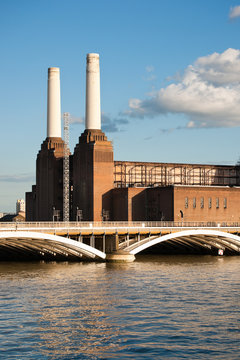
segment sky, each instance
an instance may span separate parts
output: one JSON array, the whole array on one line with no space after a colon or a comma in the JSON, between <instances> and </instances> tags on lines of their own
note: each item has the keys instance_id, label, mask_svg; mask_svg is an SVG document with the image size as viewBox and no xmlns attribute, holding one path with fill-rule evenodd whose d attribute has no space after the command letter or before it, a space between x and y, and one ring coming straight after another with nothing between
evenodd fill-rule
<instances>
[{"instance_id":1,"label":"sky","mask_svg":"<svg viewBox=\"0 0 240 360\"><path fill-rule=\"evenodd\" d=\"M36 157L46 136L47 112L47 71L49 67L59 67L61 80L61 112L71 113L70 136L70 149L72 153L80 135L84 130L85 102L85 74L87 53L100 53L102 129L113 143L115 160L212 164L236 164L240 157L240 0L100 0L85 1L79 0L0 0L0 74L0 119L1 123L0 138L0 212L14 212L17 199L25 198L25 194L35 182Z\"/></svg>"}]
</instances>

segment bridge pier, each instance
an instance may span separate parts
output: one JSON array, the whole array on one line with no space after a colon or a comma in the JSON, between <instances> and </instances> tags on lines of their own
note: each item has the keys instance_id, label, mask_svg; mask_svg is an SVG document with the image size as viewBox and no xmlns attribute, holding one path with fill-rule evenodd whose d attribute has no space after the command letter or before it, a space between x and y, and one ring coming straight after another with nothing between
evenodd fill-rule
<instances>
[{"instance_id":1,"label":"bridge pier","mask_svg":"<svg viewBox=\"0 0 240 360\"><path fill-rule=\"evenodd\" d=\"M95 238L94 233L92 233L90 239L90 246L95 247Z\"/></svg>"},{"instance_id":2,"label":"bridge pier","mask_svg":"<svg viewBox=\"0 0 240 360\"><path fill-rule=\"evenodd\" d=\"M119 248L119 236L117 232L116 231L115 236L114 251L117 251Z\"/></svg>"},{"instance_id":3,"label":"bridge pier","mask_svg":"<svg viewBox=\"0 0 240 360\"><path fill-rule=\"evenodd\" d=\"M119 235L117 231L114 236L112 238L110 244L111 242L111 249L108 248L106 254L106 261L109 262L132 262L135 260L135 256L131 254L127 251L121 250L119 250ZM129 233L128 236L128 242L129 240Z\"/></svg>"},{"instance_id":4,"label":"bridge pier","mask_svg":"<svg viewBox=\"0 0 240 360\"><path fill-rule=\"evenodd\" d=\"M103 238L102 246L103 250L102 250L105 254L106 250L106 236L104 231Z\"/></svg>"},{"instance_id":5,"label":"bridge pier","mask_svg":"<svg viewBox=\"0 0 240 360\"><path fill-rule=\"evenodd\" d=\"M126 251L122 250L117 250L119 251L114 251L111 253L107 253L106 256L106 261L109 262L133 262L135 260L135 256Z\"/></svg>"}]
</instances>

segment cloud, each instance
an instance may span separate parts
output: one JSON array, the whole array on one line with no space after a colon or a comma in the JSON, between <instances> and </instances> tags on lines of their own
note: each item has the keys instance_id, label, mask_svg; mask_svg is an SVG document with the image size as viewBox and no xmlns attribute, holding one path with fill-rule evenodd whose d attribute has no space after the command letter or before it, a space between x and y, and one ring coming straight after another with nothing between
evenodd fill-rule
<instances>
[{"instance_id":1,"label":"cloud","mask_svg":"<svg viewBox=\"0 0 240 360\"><path fill-rule=\"evenodd\" d=\"M127 125L129 122L129 120L125 118L121 118L113 119L109 116L102 112L101 117L102 130L105 132L117 132L122 131L121 129L121 125ZM71 115L70 118L70 124L84 124L85 122L85 117L76 117Z\"/></svg>"},{"instance_id":2,"label":"cloud","mask_svg":"<svg viewBox=\"0 0 240 360\"><path fill-rule=\"evenodd\" d=\"M229 127L240 126L240 50L230 48L220 54L216 53L203 57L198 58L193 65L189 65L183 73L183 75L164 88L149 94L146 99L129 99L129 109L124 113L128 116L138 118L155 117L169 113L178 114L184 114L189 120L187 128L212 127Z\"/></svg>"},{"instance_id":3,"label":"cloud","mask_svg":"<svg viewBox=\"0 0 240 360\"><path fill-rule=\"evenodd\" d=\"M23 173L25 174L18 174L4 175L0 175L0 182L9 182L13 183L30 182L35 182L35 176L33 174L27 173Z\"/></svg>"},{"instance_id":4,"label":"cloud","mask_svg":"<svg viewBox=\"0 0 240 360\"><path fill-rule=\"evenodd\" d=\"M154 71L154 67L152 65L148 65L147 67L146 65L146 71L149 73Z\"/></svg>"},{"instance_id":5,"label":"cloud","mask_svg":"<svg viewBox=\"0 0 240 360\"><path fill-rule=\"evenodd\" d=\"M236 7L231 7L230 10L229 15L229 19L232 20L237 18L240 17L240 6L234 6Z\"/></svg>"},{"instance_id":6,"label":"cloud","mask_svg":"<svg viewBox=\"0 0 240 360\"><path fill-rule=\"evenodd\" d=\"M65 113L68 114L69 118L69 124L83 124L85 122L84 117L77 117L69 113ZM64 122L64 112L62 115L62 119Z\"/></svg>"},{"instance_id":7,"label":"cloud","mask_svg":"<svg viewBox=\"0 0 240 360\"><path fill-rule=\"evenodd\" d=\"M151 136L147 137L145 137L144 140L147 141L152 140L154 138Z\"/></svg>"},{"instance_id":8,"label":"cloud","mask_svg":"<svg viewBox=\"0 0 240 360\"><path fill-rule=\"evenodd\" d=\"M240 82L240 51L235 49L230 48L221 54L216 53L216 52L211 55L199 58L195 63L196 69L199 73L202 79L216 86L220 85L224 85L239 84Z\"/></svg>"},{"instance_id":9,"label":"cloud","mask_svg":"<svg viewBox=\"0 0 240 360\"><path fill-rule=\"evenodd\" d=\"M156 79L156 76L154 74L154 70L155 70L153 66L151 65L147 65L145 69L147 73L147 77L144 77L144 80L147 81L152 81Z\"/></svg>"},{"instance_id":10,"label":"cloud","mask_svg":"<svg viewBox=\"0 0 240 360\"><path fill-rule=\"evenodd\" d=\"M124 118L111 119L109 116L104 113L103 112L101 116L102 126L102 130L105 132L117 132L122 131L120 127L122 125L127 125L129 122L130 121Z\"/></svg>"},{"instance_id":11,"label":"cloud","mask_svg":"<svg viewBox=\"0 0 240 360\"><path fill-rule=\"evenodd\" d=\"M70 124L84 124L85 120L84 117L76 117L71 115L70 118Z\"/></svg>"},{"instance_id":12,"label":"cloud","mask_svg":"<svg viewBox=\"0 0 240 360\"><path fill-rule=\"evenodd\" d=\"M175 130L180 130L180 127L175 127L177 128L168 128L170 129L166 128L168 129L163 128L165 129L160 129L160 133L163 134L167 134L171 133Z\"/></svg>"}]
</instances>

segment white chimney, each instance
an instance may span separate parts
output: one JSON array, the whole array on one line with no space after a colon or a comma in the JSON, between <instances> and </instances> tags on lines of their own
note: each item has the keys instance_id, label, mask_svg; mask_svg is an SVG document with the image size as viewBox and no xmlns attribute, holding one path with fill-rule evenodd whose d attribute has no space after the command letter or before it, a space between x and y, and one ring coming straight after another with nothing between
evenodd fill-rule
<instances>
[{"instance_id":1,"label":"white chimney","mask_svg":"<svg viewBox=\"0 0 240 360\"><path fill-rule=\"evenodd\" d=\"M61 116L60 93L60 70L59 68L51 67L53 68L48 68L48 93L47 116L47 137L61 137Z\"/></svg>"},{"instance_id":2,"label":"white chimney","mask_svg":"<svg viewBox=\"0 0 240 360\"><path fill-rule=\"evenodd\" d=\"M90 53L92 54L87 54L86 80L86 106L85 129L101 129L101 120L100 97L100 81L99 58L99 54Z\"/></svg>"}]
</instances>

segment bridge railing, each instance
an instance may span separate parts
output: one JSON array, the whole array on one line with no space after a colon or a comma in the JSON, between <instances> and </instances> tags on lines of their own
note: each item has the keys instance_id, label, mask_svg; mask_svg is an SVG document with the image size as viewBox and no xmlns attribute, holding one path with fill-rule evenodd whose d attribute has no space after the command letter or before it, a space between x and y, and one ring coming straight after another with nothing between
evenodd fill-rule
<instances>
[{"instance_id":1,"label":"bridge railing","mask_svg":"<svg viewBox=\"0 0 240 360\"><path fill-rule=\"evenodd\" d=\"M225 227L236 228L240 228L240 223L236 222L186 222L164 221L148 221L126 222L122 222L118 221L114 222L110 221L105 221L101 222L0 222L0 230L8 229L11 230L23 230L46 229L55 229L53 230L62 229L101 228L161 228L202 228L206 227L216 228Z\"/></svg>"}]
</instances>

